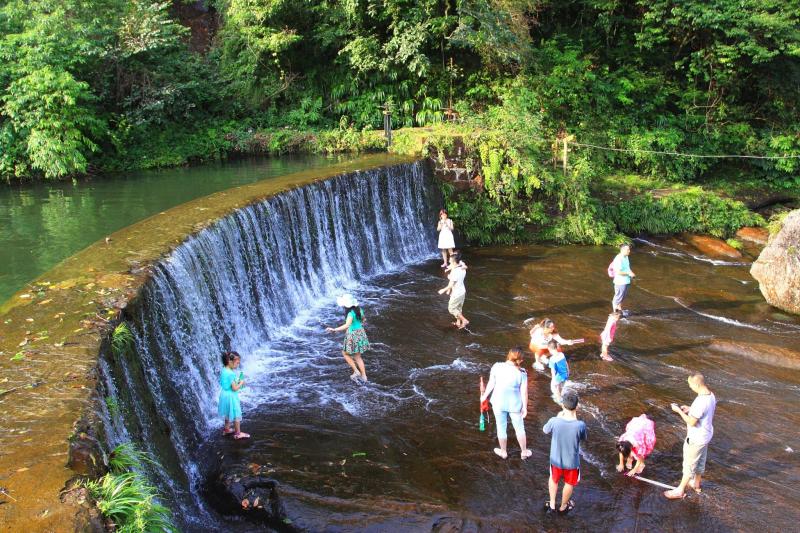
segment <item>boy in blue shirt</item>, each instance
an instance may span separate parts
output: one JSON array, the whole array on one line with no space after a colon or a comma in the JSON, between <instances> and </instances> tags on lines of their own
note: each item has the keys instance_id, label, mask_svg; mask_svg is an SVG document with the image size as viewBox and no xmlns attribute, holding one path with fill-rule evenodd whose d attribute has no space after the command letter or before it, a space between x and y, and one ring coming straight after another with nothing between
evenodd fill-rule
<instances>
[{"instance_id":1,"label":"boy in blue shirt","mask_svg":"<svg viewBox=\"0 0 800 533\"><path fill-rule=\"evenodd\" d=\"M562 404L562 391L565 383L569 376L569 366L563 353L559 349L557 341L551 340L548 344L548 350L550 354L548 365L551 370L551 391L553 396L553 400L558 404Z\"/></svg>"},{"instance_id":2,"label":"boy in blue shirt","mask_svg":"<svg viewBox=\"0 0 800 533\"><path fill-rule=\"evenodd\" d=\"M549 500L544 504L548 514L555 512L566 514L574 508L575 504L570 498L576 485L580 482L580 443L588 438L585 423L577 419L576 412L579 398L577 392L568 388L563 395L563 411L548 421L543 428L544 434L551 434L549 492ZM564 484L560 506L556 508L556 496L559 482L563 476Z\"/></svg>"}]
</instances>

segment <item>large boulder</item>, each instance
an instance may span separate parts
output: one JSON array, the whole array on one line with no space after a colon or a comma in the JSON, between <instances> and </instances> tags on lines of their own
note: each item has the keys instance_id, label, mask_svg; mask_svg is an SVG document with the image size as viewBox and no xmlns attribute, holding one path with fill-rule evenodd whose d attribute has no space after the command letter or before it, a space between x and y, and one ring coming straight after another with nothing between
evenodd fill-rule
<instances>
[{"instance_id":1,"label":"large boulder","mask_svg":"<svg viewBox=\"0 0 800 533\"><path fill-rule=\"evenodd\" d=\"M769 233L766 228L758 227L743 227L738 230L735 235L739 240L751 242L763 246L767 244L769 237Z\"/></svg>"},{"instance_id":2,"label":"large boulder","mask_svg":"<svg viewBox=\"0 0 800 533\"><path fill-rule=\"evenodd\" d=\"M759 287L767 302L778 308L791 313L800 314L800 210L793 210L785 219L779 232L771 237L767 245L762 251L757 260L752 266L750 271L752 276L759 282Z\"/></svg>"}]
</instances>

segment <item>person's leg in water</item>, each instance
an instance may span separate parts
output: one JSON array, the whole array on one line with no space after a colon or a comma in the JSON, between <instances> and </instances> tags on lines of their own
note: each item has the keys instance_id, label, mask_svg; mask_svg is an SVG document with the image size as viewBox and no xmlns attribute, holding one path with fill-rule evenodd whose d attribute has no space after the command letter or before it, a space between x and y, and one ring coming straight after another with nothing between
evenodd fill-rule
<instances>
[{"instance_id":1,"label":"person's leg in water","mask_svg":"<svg viewBox=\"0 0 800 533\"><path fill-rule=\"evenodd\" d=\"M688 439L685 439L683 446L683 475L680 484L673 490L665 491L664 494L668 499L680 499L685 497L685 493L686 487L691 485L692 479L704 473L705 457L708 446L697 446L689 444ZM700 485L695 482L690 486L694 487Z\"/></svg>"},{"instance_id":2,"label":"person's leg in water","mask_svg":"<svg viewBox=\"0 0 800 533\"><path fill-rule=\"evenodd\" d=\"M458 327L459 329L463 329L465 327L470 323L463 314L464 313L459 313L458 318L457 316Z\"/></svg>"},{"instance_id":3,"label":"person's leg in water","mask_svg":"<svg viewBox=\"0 0 800 533\"><path fill-rule=\"evenodd\" d=\"M449 250L447 249L441 249L442 256L443 260L443 264L440 266L443 268L447 267Z\"/></svg>"},{"instance_id":4,"label":"person's leg in water","mask_svg":"<svg viewBox=\"0 0 800 533\"><path fill-rule=\"evenodd\" d=\"M693 477L689 480L688 486L694 489L696 493L700 494L702 491L701 484L702 478L702 474L696 472Z\"/></svg>"},{"instance_id":5,"label":"person's leg in water","mask_svg":"<svg viewBox=\"0 0 800 533\"><path fill-rule=\"evenodd\" d=\"M231 422L228 418L225 418L224 421L223 435L229 435L235 432L235 431L230 428Z\"/></svg>"},{"instance_id":6,"label":"person's leg in water","mask_svg":"<svg viewBox=\"0 0 800 533\"><path fill-rule=\"evenodd\" d=\"M574 486L569 484L565 482L562 491L561 504L559 508L561 512L565 511L569 505L570 499L574 489Z\"/></svg>"},{"instance_id":7,"label":"person's leg in water","mask_svg":"<svg viewBox=\"0 0 800 533\"><path fill-rule=\"evenodd\" d=\"M528 458L532 455L532 451L527 448L527 443L522 412L518 413L509 413L515 432L517 440L519 444L521 452L521 459L524 460Z\"/></svg>"},{"instance_id":8,"label":"person's leg in water","mask_svg":"<svg viewBox=\"0 0 800 533\"><path fill-rule=\"evenodd\" d=\"M365 367L362 357L362 353L353 353L353 357L358 368L359 374L363 381L368 381L366 374Z\"/></svg>"},{"instance_id":9,"label":"person's leg in water","mask_svg":"<svg viewBox=\"0 0 800 533\"><path fill-rule=\"evenodd\" d=\"M555 503L557 494L558 486L558 482L553 479L552 464L550 467L550 475L548 480L549 498L549 503L550 509L555 510L557 509Z\"/></svg>"},{"instance_id":10,"label":"person's leg in water","mask_svg":"<svg viewBox=\"0 0 800 533\"><path fill-rule=\"evenodd\" d=\"M240 419L236 419L234 422L234 428L235 430L233 434L234 439L245 439L250 437L250 435L241 431L240 424Z\"/></svg>"},{"instance_id":11,"label":"person's leg in water","mask_svg":"<svg viewBox=\"0 0 800 533\"><path fill-rule=\"evenodd\" d=\"M608 354L609 343L604 343L602 344L601 355L601 359L607 361L611 361L615 360Z\"/></svg>"},{"instance_id":12,"label":"person's leg in water","mask_svg":"<svg viewBox=\"0 0 800 533\"><path fill-rule=\"evenodd\" d=\"M561 404L562 402L561 398L564 385L564 381L558 381L554 376L551 380L551 390L553 399L556 403Z\"/></svg>"},{"instance_id":13,"label":"person's leg in water","mask_svg":"<svg viewBox=\"0 0 800 533\"><path fill-rule=\"evenodd\" d=\"M353 371L351 378L356 377L361 374L355 363L353 359L347 352L343 351L342 352L343 356L346 361Z\"/></svg>"},{"instance_id":14,"label":"person's leg in water","mask_svg":"<svg viewBox=\"0 0 800 533\"><path fill-rule=\"evenodd\" d=\"M494 453L503 459L507 459L507 412L503 411L493 410L495 416L499 448L494 448Z\"/></svg>"}]
</instances>

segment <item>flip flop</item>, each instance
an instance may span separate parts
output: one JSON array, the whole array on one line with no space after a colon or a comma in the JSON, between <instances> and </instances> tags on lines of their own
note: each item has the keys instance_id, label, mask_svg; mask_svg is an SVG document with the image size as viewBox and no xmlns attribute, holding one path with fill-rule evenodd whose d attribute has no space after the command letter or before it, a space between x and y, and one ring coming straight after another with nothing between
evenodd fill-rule
<instances>
[{"instance_id":1,"label":"flip flop","mask_svg":"<svg viewBox=\"0 0 800 533\"><path fill-rule=\"evenodd\" d=\"M668 490L663 493L666 498L673 500L683 499L687 496L685 492L679 495L677 494L672 490Z\"/></svg>"},{"instance_id":2,"label":"flip flop","mask_svg":"<svg viewBox=\"0 0 800 533\"><path fill-rule=\"evenodd\" d=\"M250 438L250 434L246 433L240 431L239 433L235 433L233 436L234 440L238 440Z\"/></svg>"},{"instance_id":3,"label":"flip flop","mask_svg":"<svg viewBox=\"0 0 800 533\"><path fill-rule=\"evenodd\" d=\"M499 448L494 448L494 453L503 459L507 459L508 454L501 449Z\"/></svg>"},{"instance_id":4,"label":"flip flop","mask_svg":"<svg viewBox=\"0 0 800 533\"><path fill-rule=\"evenodd\" d=\"M561 511L560 507L558 511L559 515L565 515L575 508L575 504L573 500L569 500L566 508L562 510Z\"/></svg>"}]
</instances>

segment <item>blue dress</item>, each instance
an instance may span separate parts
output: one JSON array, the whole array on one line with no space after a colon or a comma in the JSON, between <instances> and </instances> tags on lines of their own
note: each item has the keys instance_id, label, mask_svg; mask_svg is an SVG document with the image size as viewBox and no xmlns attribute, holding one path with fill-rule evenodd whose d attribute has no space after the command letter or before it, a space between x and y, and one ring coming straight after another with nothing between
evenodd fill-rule
<instances>
[{"instance_id":1,"label":"blue dress","mask_svg":"<svg viewBox=\"0 0 800 533\"><path fill-rule=\"evenodd\" d=\"M234 391L231 386L238 376L236 372L227 367L223 367L219 380L221 391L219 397L218 413L220 417L230 421L241 420L242 415L238 391Z\"/></svg>"}]
</instances>

